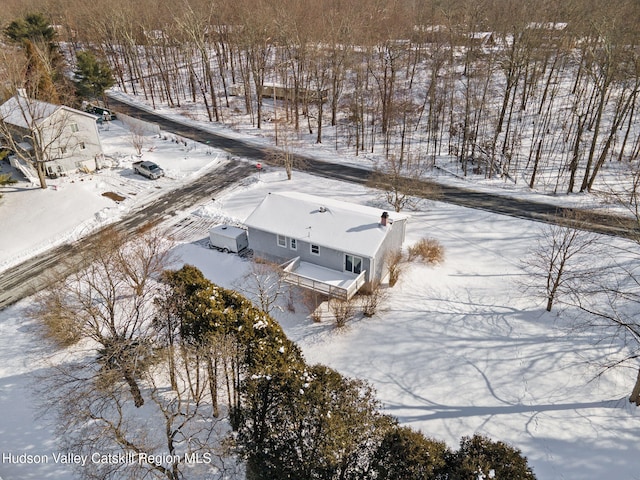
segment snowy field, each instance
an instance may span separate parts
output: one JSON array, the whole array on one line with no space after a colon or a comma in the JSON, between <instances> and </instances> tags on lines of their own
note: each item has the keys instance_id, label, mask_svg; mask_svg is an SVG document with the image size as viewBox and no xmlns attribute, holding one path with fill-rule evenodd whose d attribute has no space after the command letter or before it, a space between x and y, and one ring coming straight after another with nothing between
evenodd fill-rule
<instances>
[{"instance_id":1,"label":"snowy field","mask_svg":"<svg viewBox=\"0 0 640 480\"><path fill-rule=\"evenodd\" d=\"M604 347L594 345L597 339L586 333L569 333L563 317L545 312L543 303L523 297L517 281L524 273L520 261L535 242L540 226L534 223L434 202L423 202L419 212L412 212L407 229L407 246L424 237L434 237L445 246L446 263L436 268L412 264L391 290L382 311L372 319L359 318L338 330L329 320L317 324L306 318L303 306L297 314L274 313L290 338L301 346L309 362L326 364L347 375L367 379L374 384L387 412L397 416L401 422L456 447L461 436L479 432L510 443L524 451L539 479L640 478L636 460L640 452L636 431L640 426L640 413L626 399L635 377L624 377L620 372L592 381L595 371L588 366L589 360L600 356ZM369 205L379 205L379 200L369 191L296 173L292 182L285 181L282 174L265 175L254 186L219 200L229 217L244 219L267 192L293 189ZM197 265L212 281L232 288L230 273L242 270L236 257L205 251L199 246L185 245L180 249L182 261Z\"/></svg>"},{"instance_id":2,"label":"snowy field","mask_svg":"<svg viewBox=\"0 0 640 480\"><path fill-rule=\"evenodd\" d=\"M0 230L0 272L45 250L63 243L76 240L109 223L116 221L129 211L142 206L154 198L186 183L196 176L219 165L226 155L220 151L194 142L177 143L174 135L146 136L143 149L143 159L155 162L165 170L166 177L153 181L134 173L130 165L137 159L126 128L118 120L100 128L100 137L107 161L113 168L104 169L90 175L75 175L46 180L49 188L42 190L39 185L27 181L16 171L13 177L21 181L7 187L0 188L3 197L0 201L0 218L4 227ZM123 200L116 201L104 196L105 193L114 193ZM12 171L7 163L3 161L0 173Z\"/></svg>"},{"instance_id":3,"label":"snowy field","mask_svg":"<svg viewBox=\"0 0 640 480\"><path fill-rule=\"evenodd\" d=\"M410 211L406 246L424 237L436 238L445 248L445 263L437 267L410 265L394 288L389 289L383 309L371 319L357 318L339 330L328 320L314 324L300 305L294 313L275 313L290 338L300 345L309 362L325 363L348 375L372 381L386 410L403 422L455 447L461 436L479 432L514 445L526 455L539 479L640 479L637 460L640 456L640 411L626 402L634 377L626 372L612 372L594 381L589 361L602 355L603 349L589 333L568 330L568 314L546 313L542 302L523 296L517 282L524 274L520 261L535 243L540 227L536 223L424 200L417 211ZM0 200L0 219L10 227L0 230L0 270L52 245L75 238L110 221L209 168L214 168L219 155L201 146L185 146L157 138L145 148L144 158L161 164L168 176L155 183L131 173L132 149L117 123L103 133L104 148L120 167L96 175L63 179L46 191L22 183L3 189L4 198ZM55 436L47 417L38 417L31 382L48 368L33 325L25 316L28 299L0 313L0 453L47 455L49 464L0 463L2 480L74 478L66 466L53 463ZM295 190L368 205L382 206L372 190L297 173L289 183L282 171L272 169L206 204L192 206L194 216L243 221L268 191ZM176 248L183 262L197 265L212 281L231 288L249 266L245 259L203 248L203 237L190 239ZM119 204L101 194L114 191L126 198Z\"/></svg>"}]
</instances>

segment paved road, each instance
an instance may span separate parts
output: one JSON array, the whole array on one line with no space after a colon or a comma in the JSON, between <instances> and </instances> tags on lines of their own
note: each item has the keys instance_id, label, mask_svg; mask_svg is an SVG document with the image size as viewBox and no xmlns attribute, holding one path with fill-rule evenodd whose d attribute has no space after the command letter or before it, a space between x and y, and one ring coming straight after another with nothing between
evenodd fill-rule
<instances>
[{"instance_id":1,"label":"paved road","mask_svg":"<svg viewBox=\"0 0 640 480\"><path fill-rule=\"evenodd\" d=\"M416 195L466 207L533 220L585 227L595 232L624 237L640 237L640 228L630 219L607 215L584 212L579 221L568 218L568 209L549 204L525 200L436 183L428 180L414 180L409 180L413 191ZM135 117L159 124L162 129L199 142L208 143L227 152L231 155L244 157L269 164L269 157L273 150L267 147L258 147L250 145L241 140L227 137L222 134L207 132L191 126L159 116L152 112L135 107L110 97L110 105L116 112L120 111ZM299 156L298 169L319 176L361 184L368 184L372 171L348 165L335 164L307 157Z\"/></svg>"},{"instance_id":2,"label":"paved road","mask_svg":"<svg viewBox=\"0 0 640 480\"><path fill-rule=\"evenodd\" d=\"M228 152L231 158L227 166L197 179L189 185L172 191L122 220L116 227L130 233L146 222L163 219L175 215L177 211L189 208L203 199L215 197L218 192L254 172L254 167L232 158L241 157L267 163L272 149L253 146L240 140L201 130L191 126L156 115L151 112L130 106L115 99L110 99L111 107L132 116L159 124L162 129L199 142L206 143ZM438 185L432 182L412 180L412 188L417 195L467 207L524 218L554 223L567 222L563 219L564 209L548 204L516 199L444 185ZM66 244L31 259L0 274L0 309L40 290L49 284L54 273L61 275L68 273L62 270L62 265L68 265L85 245L95 240L97 233L72 244ZM371 174L370 170L325 162L310 158L301 158L300 169L319 176L366 185ZM599 233L622 236L640 235L636 225L629 220L603 215L590 215L588 228Z\"/></svg>"},{"instance_id":3,"label":"paved road","mask_svg":"<svg viewBox=\"0 0 640 480\"><path fill-rule=\"evenodd\" d=\"M212 198L227 187L254 173L253 168L245 162L230 159L227 164L195 180L187 186L171 191L132 213L114 226L125 233L131 233L144 224L167 219L207 198ZM72 260L80 258L79 252L87 245L95 241L102 231L99 231L72 244L65 244L39 255L5 271L0 274L0 309L1 309L46 287L57 276L69 274L65 266L78 264Z\"/></svg>"}]
</instances>

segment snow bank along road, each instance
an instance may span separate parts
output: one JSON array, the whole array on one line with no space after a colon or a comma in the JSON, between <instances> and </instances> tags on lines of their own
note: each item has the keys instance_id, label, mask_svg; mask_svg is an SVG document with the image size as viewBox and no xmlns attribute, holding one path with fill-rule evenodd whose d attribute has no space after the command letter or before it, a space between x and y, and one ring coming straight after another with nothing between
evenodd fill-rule
<instances>
[{"instance_id":1,"label":"snow bank along road","mask_svg":"<svg viewBox=\"0 0 640 480\"><path fill-rule=\"evenodd\" d=\"M125 217L122 221L112 226L126 233L132 233L142 225L165 220L175 215L181 210L189 209L203 199L212 198L219 192L253 173L253 168L246 163L238 160L230 160L185 186L171 191ZM0 276L0 310L44 288L55 279L70 274L69 265L79 265L80 252L100 235L102 230L71 244L65 244L30 259L3 272Z\"/></svg>"},{"instance_id":2,"label":"snow bank along road","mask_svg":"<svg viewBox=\"0 0 640 480\"><path fill-rule=\"evenodd\" d=\"M180 210L190 208L200 200L214 196L220 191L251 174L255 170L245 162L230 159L226 165L195 180L190 184L172 191L126 217L115 226L125 232L131 233L144 223L161 220L173 216ZM72 244L66 244L32 258L2 273L0 280L0 310L44 288L56 277L71 273L64 270L64 265L74 265L73 259L79 259L79 252L101 233L96 233ZM566 209L547 204L505 197L422 180L411 179L414 191L421 192L424 197L472 208L534 220L556 223L567 223L564 213ZM255 146L241 140L210 132L172 120L112 98L111 105L115 110L158 124L164 130L198 142L208 143L235 156L266 162L272 150ZM319 176L362 184L366 184L371 172L365 169L322 161L301 156L300 169ZM627 237L640 234L638 227L631 219L594 214L588 216L588 228L596 232Z\"/></svg>"},{"instance_id":3,"label":"snow bank along road","mask_svg":"<svg viewBox=\"0 0 640 480\"><path fill-rule=\"evenodd\" d=\"M548 204L471 190L449 185L439 184L428 180L404 179L411 184L411 190L424 197L458 205L527 219L553 223L579 225L576 221L567 219L567 209ZM110 107L116 111L157 124L164 130L198 142L210 144L233 155L269 163L271 148L252 145L242 140L211 132L164 117L153 112L110 97ZM323 161L298 155L297 168L311 174L366 185L372 172L362 168ZM595 232L625 237L640 236L640 230L632 219L609 215L586 212L580 217L579 224Z\"/></svg>"}]
</instances>

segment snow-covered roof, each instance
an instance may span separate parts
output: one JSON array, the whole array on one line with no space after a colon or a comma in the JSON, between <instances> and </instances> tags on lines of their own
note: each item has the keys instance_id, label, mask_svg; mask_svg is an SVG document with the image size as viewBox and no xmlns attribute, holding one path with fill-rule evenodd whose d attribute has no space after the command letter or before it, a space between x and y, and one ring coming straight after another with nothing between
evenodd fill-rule
<instances>
[{"instance_id":1,"label":"snow-covered roof","mask_svg":"<svg viewBox=\"0 0 640 480\"><path fill-rule=\"evenodd\" d=\"M494 32L473 32L469 33L469 38L477 40L483 40L488 38L492 36Z\"/></svg>"},{"instance_id":2,"label":"snow-covered roof","mask_svg":"<svg viewBox=\"0 0 640 480\"><path fill-rule=\"evenodd\" d=\"M66 106L57 105L33 99L29 99L22 95L15 95L0 106L0 117L8 124L27 129L31 129L54 114L58 110L62 109L71 113L97 118L95 116Z\"/></svg>"},{"instance_id":3,"label":"snow-covered roof","mask_svg":"<svg viewBox=\"0 0 640 480\"><path fill-rule=\"evenodd\" d=\"M386 227L380 225L381 214L386 210L297 192L282 192L280 193L269 193L246 220L245 224L249 227L313 243L320 246L373 258L391 228L393 220L407 219L407 216L389 211L389 221Z\"/></svg>"},{"instance_id":4,"label":"snow-covered roof","mask_svg":"<svg viewBox=\"0 0 640 480\"><path fill-rule=\"evenodd\" d=\"M222 225L217 225L211 228L209 232L211 234L216 234L226 238L235 239L242 235L246 235L246 231L244 229L230 225L224 224L220 224Z\"/></svg>"},{"instance_id":5,"label":"snow-covered roof","mask_svg":"<svg viewBox=\"0 0 640 480\"><path fill-rule=\"evenodd\" d=\"M60 106L36 100L28 99L19 95L12 97L0 106L0 117L8 124L28 129L41 122L52 115Z\"/></svg>"}]
</instances>

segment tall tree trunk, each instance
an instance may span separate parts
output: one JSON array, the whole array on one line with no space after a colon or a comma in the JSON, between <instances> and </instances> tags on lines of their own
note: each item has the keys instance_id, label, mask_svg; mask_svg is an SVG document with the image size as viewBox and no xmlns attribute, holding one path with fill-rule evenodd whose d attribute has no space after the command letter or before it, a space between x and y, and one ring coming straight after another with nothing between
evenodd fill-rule
<instances>
[{"instance_id":1,"label":"tall tree trunk","mask_svg":"<svg viewBox=\"0 0 640 480\"><path fill-rule=\"evenodd\" d=\"M637 379L631 394L629 398L629 403L633 403L637 406L640 406L640 369L639 367Z\"/></svg>"},{"instance_id":2,"label":"tall tree trunk","mask_svg":"<svg viewBox=\"0 0 640 480\"><path fill-rule=\"evenodd\" d=\"M607 100L608 92L609 80L605 79L601 90L600 95L592 139L584 175L582 183L580 188L580 192L584 192L588 187L588 183L591 173L591 168L593 164L594 157L599 135L602 117Z\"/></svg>"},{"instance_id":3,"label":"tall tree trunk","mask_svg":"<svg viewBox=\"0 0 640 480\"><path fill-rule=\"evenodd\" d=\"M322 143L322 126L323 118L322 120L323 112L323 101L321 97L321 93L319 90L318 93L320 97L318 101L317 125L317 130L316 143Z\"/></svg>"},{"instance_id":4,"label":"tall tree trunk","mask_svg":"<svg viewBox=\"0 0 640 480\"><path fill-rule=\"evenodd\" d=\"M219 114L217 102L217 95L215 89L213 76L211 71L210 62L209 56L203 50L203 59L206 79L208 83L209 91L210 89L211 106L216 122L220 121L219 120Z\"/></svg>"},{"instance_id":5,"label":"tall tree trunk","mask_svg":"<svg viewBox=\"0 0 640 480\"><path fill-rule=\"evenodd\" d=\"M533 189L535 185L535 182L538 168L540 159L541 158L542 140L539 140L538 145L536 151L533 169L530 182L529 184L529 188Z\"/></svg>"},{"instance_id":6,"label":"tall tree trunk","mask_svg":"<svg viewBox=\"0 0 640 480\"><path fill-rule=\"evenodd\" d=\"M219 415L218 399L217 388L217 360L215 366L211 358L211 352L208 352L206 361L208 374L209 378L209 383L211 398L213 412L213 416L217 418Z\"/></svg>"},{"instance_id":7,"label":"tall tree trunk","mask_svg":"<svg viewBox=\"0 0 640 480\"><path fill-rule=\"evenodd\" d=\"M170 343L168 347L168 363L170 382L172 390L177 391L178 389L176 373L175 348L173 344L173 340L171 337Z\"/></svg>"},{"instance_id":8,"label":"tall tree trunk","mask_svg":"<svg viewBox=\"0 0 640 480\"><path fill-rule=\"evenodd\" d=\"M580 144L584 127L586 120L586 115L582 114L578 119L577 131L573 150L573 154L569 169L570 171L569 185L568 186L567 193L573 193L575 182L576 175L579 162L579 158Z\"/></svg>"},{"instance_id":9,"label":"tall tree trunk","mask_svg":"<svg viewBox=\"0 0 640 480\"><path fill-rule=\"evenodd\" d=\"M139 387L131 371L127 368L125 368L122 373L124 378L126 382L129 386L132 396L134 400L134 405L139 408L144 404L144 398L143 398Z\"/></svg>"},{"instance_id":10,"label":"tall tree trunk","mask_svg":"<svg viewBox=\"0 0 640 480\"><path fill-rule=\"evenodd\" d=\"M42 189L46 189L47 187L45 172L45 163L41 161L36 161L36 168L40 184L40 188Z\"/></svg>"},{"instance_id":11,"label":"tall tree trunk","mask_svg":"<svg viewBox=\"0 0 640 480\"><path fill-rule=\"evenodd\" d=\"M631 105L631 103L634 99L634 95L631 93L622 106L623 98L621 94L611 126L610 131L604 146L594 168L587 185L587 190L591 191L594 182L600 169L603 165L606 159L606 157L612 144L616 137L616 133L623 121Z\"/></svg>"}]
</instances>

